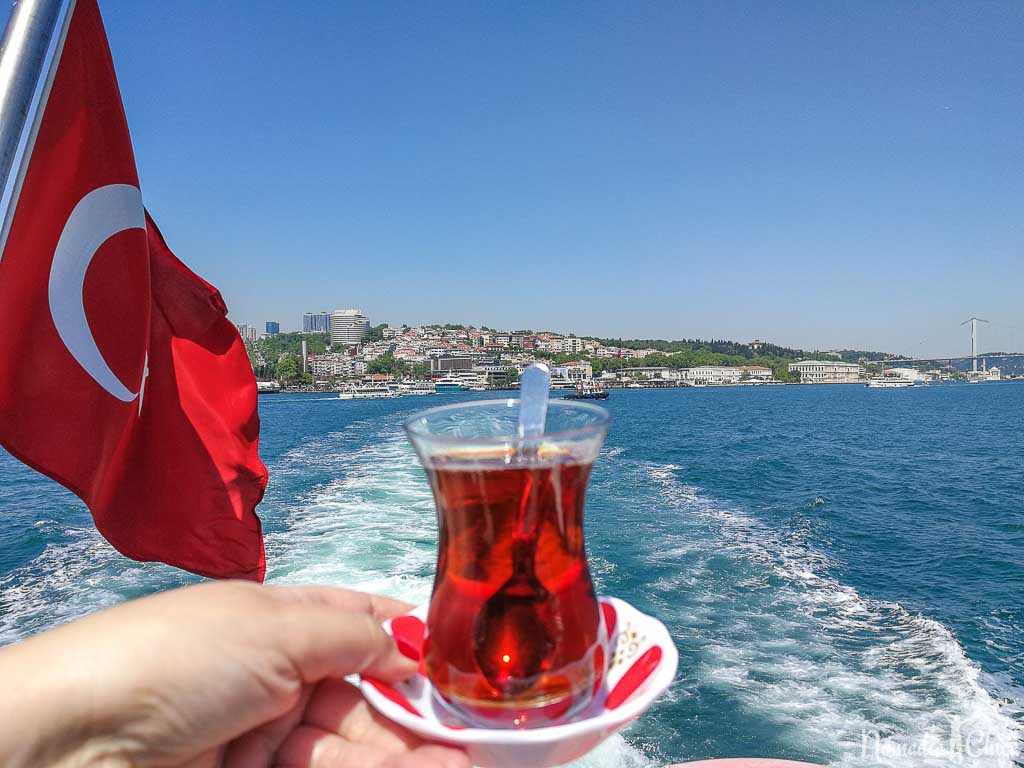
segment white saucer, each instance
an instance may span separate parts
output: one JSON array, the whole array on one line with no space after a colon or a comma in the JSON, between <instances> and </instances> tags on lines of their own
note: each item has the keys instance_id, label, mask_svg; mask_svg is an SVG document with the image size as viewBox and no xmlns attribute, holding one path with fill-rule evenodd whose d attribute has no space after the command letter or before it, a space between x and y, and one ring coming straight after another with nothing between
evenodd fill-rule
<instances>
[{"instance_id":1,"label":"white saucer","mask_svg":"<svg viewBox=\"0 0 1024 768\"><path fill-rule=\"evenodd\" d=\"M565 722L527 730L478 728L459 721L440 699L425 675L422 661L418 674L407 681L391 685L367 678L360 680L361 690L371 705L387 718L426 739L460 746L467 751L474 765L483 768L548 768L578 759L647 710L674 679L678 663L678 652L665 626L658 620L640 612L624 601L616 598L600 598L600 604L610 640L609 665L601 686L588 706ZM421 605L410 613L384 623L384 629L421 653L428 606Z\"/></svg>"}]
</instances>

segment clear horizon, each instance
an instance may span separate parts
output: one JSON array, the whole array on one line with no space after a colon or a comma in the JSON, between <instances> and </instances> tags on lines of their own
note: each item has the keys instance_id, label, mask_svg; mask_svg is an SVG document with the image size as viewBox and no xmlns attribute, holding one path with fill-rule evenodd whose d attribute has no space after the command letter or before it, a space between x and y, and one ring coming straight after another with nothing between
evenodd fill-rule
<instances>
[{"instance_id":1,"label":"clear horizon","mask_svg":"<svg viewBox=\"0 0 1024 768\"><path fill-rule=\"evenodd\" d=\"M1024 90L1024 6L1017 4L786 4L584 5L366 4L285 7L270 2L149 4L100 0L133 137L145 201L179 257L222 290L234 321L299 330L302 312L359 306L373 323L454 323L553 330L597 337L760 339L800 349L852 348L920 355L965 353L971 346L965 319L975 314L993 321L980 330L981 351L1024 351L1024 327L1019 298L1024 274L1020 95Z\"/></svg>"}]
</instances>

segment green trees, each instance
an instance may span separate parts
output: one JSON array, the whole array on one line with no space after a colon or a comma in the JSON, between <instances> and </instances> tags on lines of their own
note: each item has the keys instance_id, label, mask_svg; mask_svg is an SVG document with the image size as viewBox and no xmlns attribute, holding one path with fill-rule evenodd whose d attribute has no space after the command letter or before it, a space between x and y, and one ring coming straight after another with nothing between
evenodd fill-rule
<instances>
[{"instance_id":1,"label":"green trees","mask_svg":"<svg viewBox=\"0 0 1024 768\"><path fill-rule=\"evenodd\" d=\"M277 363L276 370L277 377L281 382L285 382L298 378L300 369L297 358L290 356L286 356Z\"/></svg>"},{"instance_id":2,"label":"green trees","mask_svg":"<svg viewBox=\"0 0 1024 768\"><path fill-rule=\"evenodd\" d=\"M786 383L799 383L799 373L789 371L787 362L780 362L773 366L772 365L774 378L778 381Z\"/></svg>"},{"instance_id":3,"label":"green trees","mask_svg":"<svg viewBox=\"0 0 1024 768\"><path fill-rule=\"evenodd\" d=\"M367 373L372 374L378 374L391 375L397 378L407 375L409 371L409 366L405 361L396 359L390 351L380 357L367 363Z\"/></svg>"},{"instance_id":4,"label":"green trees","mask_svg":"<svg viewBox=\"0 0 1024 768\"><path fill-rule=\"evenodd\" d=\"M261 354L265 360L277 360L283 353L297 356L301 355L301 342L306 339L309 354L316 355L323 354L329 342L329 334L325 333L306 334L296 333L286 333L266 337L253 342L250 346L251 352Z\"/></svg>"}]
</instances>

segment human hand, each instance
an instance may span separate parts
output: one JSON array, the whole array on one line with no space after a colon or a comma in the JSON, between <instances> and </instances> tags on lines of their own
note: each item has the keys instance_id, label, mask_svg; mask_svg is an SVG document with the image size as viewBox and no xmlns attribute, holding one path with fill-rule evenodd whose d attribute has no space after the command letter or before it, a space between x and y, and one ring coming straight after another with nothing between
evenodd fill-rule
<instances>
[{"instance_id":1,"label":"human hand","mask_svg":"<svg viewBox=\"0 0 1024 768\"><path fill-rule=\"evenodd\" d=\"M343 676L362 672L387 682L405 679L415 673L415 663L402 656L379 623L408 609L402 602L334 588L266 587L244 582L220 582L169 591L103 611L0 651L0 677L8 693L0 704L0 750L6 766L178 766L192 768L470 768L462 751L424 742L379 716Z\"/></svg>"}]
</instances>

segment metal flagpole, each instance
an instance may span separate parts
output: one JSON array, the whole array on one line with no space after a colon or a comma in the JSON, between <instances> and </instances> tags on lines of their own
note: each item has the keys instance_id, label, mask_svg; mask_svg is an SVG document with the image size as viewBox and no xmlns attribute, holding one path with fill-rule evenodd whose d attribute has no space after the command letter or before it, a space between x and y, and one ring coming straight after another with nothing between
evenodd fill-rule
<instances>
[{"instance_id":1,"label":"metal flagpole","mask_svg":"<svg viewBox=\"0 0 1024 768\"><path fill-rule=\"evenodd\" d=\"M0 232L0 259L3 251L11 218L16 207L26 164L25 159L30 156L42 110L40 106L45 105L75 0L17 0L12 10L0 47L0 191L7 199Z\"/></svg>"}]
</instances>

